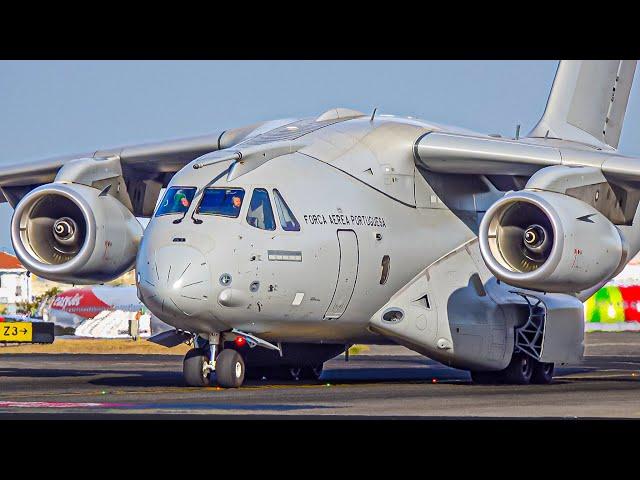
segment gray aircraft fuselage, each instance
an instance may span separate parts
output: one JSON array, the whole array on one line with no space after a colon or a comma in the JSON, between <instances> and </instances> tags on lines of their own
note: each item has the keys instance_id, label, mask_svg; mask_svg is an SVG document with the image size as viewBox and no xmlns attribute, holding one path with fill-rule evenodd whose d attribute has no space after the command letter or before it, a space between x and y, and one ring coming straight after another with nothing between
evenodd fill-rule
<instances>
[{"instance_id":1,"label":"gray aircraft fuselage","mask_svg":"<svg viewBox=\"0 0 640 480\"><path fill-rule=\"evenodd\" d=\"M175 174L168 187L197 187L197 191L186 213L154 216L145 231L136 260L140 297L156 316L180 329L197 332L222 331L233 328L275 341L343 343L389 341L367 329L370 317L423 268L476 236L478 218L475 207L465 212L464 204L456 214L444 204L416 167L412 147L419 136L441 128L412 119L382 116L371 121L369 117L329 120L312 127L317 129L295 139L302 146L293 153L281 155L228 182L227 175L232 159L196 169L192 165L206 162L208 155L195 160ZM206 186L244 189L244 199L237 218L193 213ZM252 192L255 187L268 190L276 222L275 231L250 226L246 219ZM273 190L277 188L300 224L300 231L284 231L277 216ZM312 121L300 121L278 128L284 136L308 125ZM487 182L485 194L497 199L501 194Z\"/></svg>"}]
</instances>

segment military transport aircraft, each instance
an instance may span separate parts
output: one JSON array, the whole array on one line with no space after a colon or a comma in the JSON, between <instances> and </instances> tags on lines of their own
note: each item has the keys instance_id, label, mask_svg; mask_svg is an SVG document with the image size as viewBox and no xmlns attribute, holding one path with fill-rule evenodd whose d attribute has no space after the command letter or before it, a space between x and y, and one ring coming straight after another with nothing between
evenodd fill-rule
<instances>
[{"instance_id":1,"label":"military transport aircraft","mask_svg":"<svg viewBox=\"0 0 640 480\"><path fill-rule=\"evenodd\" d=\"M505 138L480 134L411 118L335 108L315 117L269 121L195 138L108 149L7 167L0 170L0 191L14 209L11 225L12 243L21 262L37 275L56 281L90 284L108 281L136 267L138 297L156 316L176 328L153 339L166 347L189 341L193 346L183 361L186 384L239 387L247 377L285 375L308 379L320 376L323 363L355 343L398 343L447 365L470 371L474 383L550 383L555 365L579 361L583 354L583 301L613 277L640 249L640 160L618 154L617 148L637 61L560 61L543 117L525 138ZM144 233L136 217L152 217Z\"/></svg>"}]
</instances>

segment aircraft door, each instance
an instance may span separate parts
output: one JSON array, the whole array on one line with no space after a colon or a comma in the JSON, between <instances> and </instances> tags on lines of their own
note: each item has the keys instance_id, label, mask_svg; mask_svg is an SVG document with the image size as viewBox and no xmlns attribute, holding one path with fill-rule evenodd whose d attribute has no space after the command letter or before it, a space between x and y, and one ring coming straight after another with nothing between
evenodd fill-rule
<instances>
[{"instance_id":1,"label":"aircraft door","mask_svg":"<svg viewBox=\"0 0 640 480\"><path fill-rule=\"evenodd\" d=\"M338 230L337 234L340 254L339 267L337 282L333 297L329 307L324 316L325 319L339 319L345 311L349 303L354 291L358 273L359 253L358 241L356 233L352 230Z\"/></svg>"}]
</instances>

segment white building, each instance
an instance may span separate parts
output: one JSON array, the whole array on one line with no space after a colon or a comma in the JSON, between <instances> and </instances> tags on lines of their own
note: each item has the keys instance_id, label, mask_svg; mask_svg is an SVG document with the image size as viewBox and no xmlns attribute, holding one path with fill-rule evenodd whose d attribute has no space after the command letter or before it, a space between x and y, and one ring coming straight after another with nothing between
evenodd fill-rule
<instances>
[{"instance_id":1,"label":"white building","mask_svg":"<svg viewBox=\"0 0 640 480\"><path fill-rule=\"evenodd\" d=\"M30 274L22 265L16 257L10 254L4 252L0 252L0 305L7 305L7 313L15 313L16 304L23 301L31 301Z\"/></svg>"}]
</instances>

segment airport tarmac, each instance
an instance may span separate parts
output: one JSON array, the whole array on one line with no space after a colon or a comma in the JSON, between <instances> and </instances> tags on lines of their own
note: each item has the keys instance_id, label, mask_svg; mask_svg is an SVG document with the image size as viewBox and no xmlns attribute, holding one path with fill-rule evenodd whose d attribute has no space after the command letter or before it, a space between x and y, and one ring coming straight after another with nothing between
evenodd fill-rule
<instances>
[{"instance_id":1,"label":"airport tarmac","mask_svg":"<svg viewBox=\"0 0 640 480\"><path fill-rule=\"evenodd\" d=\"M235 417L248 418L282 416L324 417L328 415L340 417L457 417L553 417L568 418L581 417L640 418L640 333L591 333L586 335L585 360L583 364L558 368L552 385L494 386L471 385L468 372L446 367L401 347L374 346L344 362L344 355L328 362L320 382L283 382L251 381L241 389L189 388L182 385L182 356L164 355L4 354L0 356L0 419L18 419L46 415L52 418L113 418L158 415Z\"/></svg>"}]
</instances>

